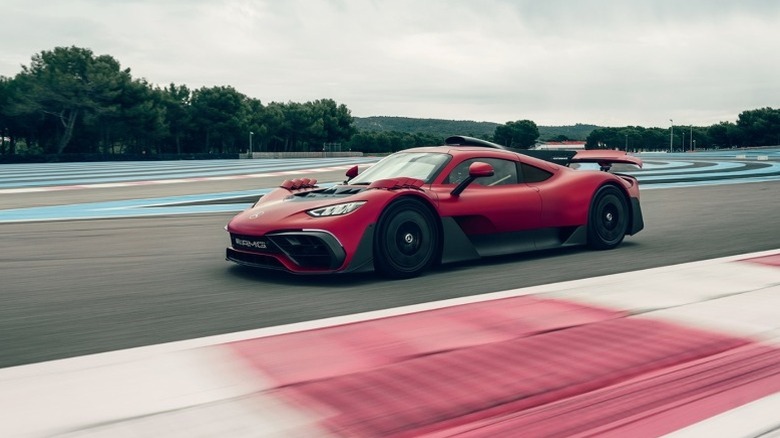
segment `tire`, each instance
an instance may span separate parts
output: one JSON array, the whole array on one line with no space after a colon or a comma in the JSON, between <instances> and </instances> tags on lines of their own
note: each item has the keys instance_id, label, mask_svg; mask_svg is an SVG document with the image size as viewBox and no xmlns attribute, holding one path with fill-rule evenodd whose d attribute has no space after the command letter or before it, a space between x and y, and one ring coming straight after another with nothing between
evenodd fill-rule
<instances>
[{"instance_id":1,"label":"tire","mask_svg":"<svg viewBox=\"0 0 780 438\"><path fill-rule=\"evenodd\" d=\"M374 267L380 273L391 278L410 278L418 275L431 266L438 251L440 237L435 221L435 217L431 210L417 200L401 198L388 206L380 217L375 235L374 246Z\"/></svg>"},{"instance_id":2,"label":"tire","mask_svg":"<svg viewBox=\"0 0 780 438\"><path fill-rule=\"evenodd\" d=\"M588 221L588 246L593 249L601 250L612 249L619 245L623 240L627 231L630 217L628 203L624 194L616 187L608 185L598 190L592 201Z\"/></svg>"}]
</instances>

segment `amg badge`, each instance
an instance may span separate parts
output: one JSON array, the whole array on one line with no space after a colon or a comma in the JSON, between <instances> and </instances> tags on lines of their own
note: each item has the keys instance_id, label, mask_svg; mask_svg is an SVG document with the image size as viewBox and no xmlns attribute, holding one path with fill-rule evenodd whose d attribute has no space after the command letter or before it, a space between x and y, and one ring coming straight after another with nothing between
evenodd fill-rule
<instances>
[{"instance_id":1,"label":"amg badge","mask_svg":"<svg viewBox=\"0 0 780 438\"><path fill-rule=\"evenodd\" d=\"M263 249L267 249L267 242L260 240L248 240L239 238L235 238L234 243L238 246L246 248Z\"/></svg>"}]
</instances>

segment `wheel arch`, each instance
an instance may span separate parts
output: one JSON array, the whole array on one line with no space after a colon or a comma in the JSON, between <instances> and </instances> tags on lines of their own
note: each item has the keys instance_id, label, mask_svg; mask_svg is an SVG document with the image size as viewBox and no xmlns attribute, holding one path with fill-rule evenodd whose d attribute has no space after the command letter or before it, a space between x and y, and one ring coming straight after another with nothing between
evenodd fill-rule
<instances>
[{"instance_id":1,"label":"wheel arch","mask_svg":"<svg viewBox=\"0 0 780 438\"><path fill-rule=\"evenodd\" d=\"M633 223L634 219L634 207L631 201L631 197L627 189L623 185L616 181L607 180L598 185L592 194L589 203L588 214L588 218L590 218L590 213L594 203L596 199L596 195L605 187L610 186L617 188L623 195L626 202L627 207L629 216L629 224Z\"/></svg>"},{"instance_id":2,"label":"wheel arch","mask_svg":"<svg viewBox=\"0 0 780 438\"><path fill-rule=\"evenodd\" d=\"M587 238L586 243L589 248L599 250L612 249L618 246L623 241L625 236L630 234L629 231L634 218L633 216L631 199L624 188L610 181L606 181L598 186L593 194L589 204L587 220ZM595 218L596 214L601 215L598 211L602 206L602 200L611 195L622 199L622 206L626 212L624 229L619 235L611 236L604 236L603 232L611 234L611 227L600 220L592 222ZM605 191L605 189L612 189L609 191Z\"/></svg>"},{"instance_id":3,"label":"wheel arch","mask_svg":"<svg viewBox=\"0 0 780 438\"><path fill-rule=\"evenodd\" d=\"M411 193L405 193L398 196L391 200L385 207L385 209L395 202L402 200L413 200L423 205L429 212L432 215L438 238L438 244L434 256L433 265L440 265L442 258L444 240L444 226L439 212L430 198L413 192Z\"/></svg>"},{"instance_id":4,"label":"wheel arch","mask_svg":"<svg viewBox=\"0 0 780 438\"><path fill-rule=\"evenodd\" d=\"M433 259L432 265L439 263L441 259L443 236L443 225L433 200L417 192L407 191L393 193L388 191L383 203L373 221L369 223L349 261L341 272L362 272L375 271L376 256L375 258L377 231L383 214L395 203L399 201L410 201L415 202L427 211L431 217L436 233L439 238Z\"/></svg>"}]
</instances>

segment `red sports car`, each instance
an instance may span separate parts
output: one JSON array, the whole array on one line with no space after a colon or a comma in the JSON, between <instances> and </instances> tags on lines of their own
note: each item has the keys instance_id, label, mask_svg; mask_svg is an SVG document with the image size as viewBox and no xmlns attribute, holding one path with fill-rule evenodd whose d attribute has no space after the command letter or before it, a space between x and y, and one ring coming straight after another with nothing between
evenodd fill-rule
<instances>
[{"instance_id":1,"label":"red sports car","mask_svg":"<svg viewBox=\"0 0 780 438\"><path fill-rule=\"evenodd\" d=\"M232 241L226 255L228 260L247 266L283 270L298 274L359 272L374 269L390 277L401 278L416 276L434 264L469 260L535 250L581 245L597 249L611 249L620 244L625 236L639 232L644 227L637 180L631 176L609 172L613 163L626 163L641 166L640 159L620 151L598 150L571 152L510 150L500 145L468 137L449 137L443 146L408 149L388 156L358 175L357 166L347 171L347 181L322 188L309 178L288 180L231 220L226 227ZM571 163L598 163L599 170L574 169Z\"/></svg>"}]
</instances>

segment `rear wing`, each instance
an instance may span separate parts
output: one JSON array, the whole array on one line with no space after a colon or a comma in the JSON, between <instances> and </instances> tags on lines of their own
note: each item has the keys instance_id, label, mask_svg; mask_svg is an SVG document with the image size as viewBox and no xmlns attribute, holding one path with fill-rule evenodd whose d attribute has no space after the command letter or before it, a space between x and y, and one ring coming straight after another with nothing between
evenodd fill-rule
<instances>
[{"instance_id":1,"label":"rear wing","mask_svg":"<svg viewBox=\"0 0 780 438\"><path fill-rule=\"evenodd\" d=\"M554 151L550 150L516 150L516 152L536 158L564 166L568 166L572 163L596 163L600 166L601 170L608 171L614 163L637 165L635 166L642 167L642 162L640 158L630 155L623 151L607 150L581 150L577 151L569 150Z\"/></svg>"},{"instance_id":2,"label":"rear wing","mask_svg":"<svg viewBox=\"0 0 780 438\"><path fill-rule=\"evenodd\" d=\"M643 163L637 156L629 155L624 151L608 150L563 150L559 151L551 150L528 150L512 148L476 138L464 136L450 136L445 141L445 145L452 146L476 146L508 150L564 166L568 166L572 163L598 163L601 169L608 172L613 164L618 163L635 165L641 168Z\"/></svg>"},{"instance_id":3,"label":"rear wing","mask_svg":"<svg viewBox=\"0 0 780 438\"><path fill-rule=\"evenodd\" d=\"M602 170L609 170L613 164L617 163L634 165L641 168L643 164L641 158L631 155L624 151L608 150L582 150L576 152L576 154L571 158L570 163L598 163Z\"/></svg>"}]
</instances>

